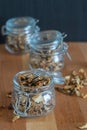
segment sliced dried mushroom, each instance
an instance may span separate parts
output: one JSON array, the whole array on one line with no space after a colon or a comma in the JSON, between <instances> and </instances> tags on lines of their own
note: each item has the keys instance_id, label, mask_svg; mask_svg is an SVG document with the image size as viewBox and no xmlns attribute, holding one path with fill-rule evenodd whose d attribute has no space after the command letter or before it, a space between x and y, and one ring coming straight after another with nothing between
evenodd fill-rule
<instances>
[{"instance_id":1,"label":"sliced dried mushroom","mask_svg":"<svg viewBox=\"0 0 87 130\"><path fill-rule=\"evenodd\" d=\"M84 125L77 127L82 130L83 129L87 129L87 123L84 124Z\"/></svg>"},{"instance_id":2,"label":"sliced dried mushroom","mask_svg":"<svg viewBox=\"0 0 87 130\"><path fill-rule=\"evenodd\" d=\"M28 50L27 44L29 43L26 38L27 35L8 35L7 38L7 43L8 49L9 47L11 51L12 50L14 52L23 52Z\"/></svg>"},{"instance_id":3,"label":"sliced dried mushroom","mask_svg":"<svg viewBox=\"0 0 87 130\"><path fill-rule=\"evenodd\" d=\"M87 98L87 94L80 93L82 92L80 91L83 87L84 88L85 85L87 85L87 75L85 71L83 70L85 69L80 69L78 73L76 71L72 71L72 73L70 75L66 76L65 77L65 83L64 87L60 88L59 87L55 87L55 89L65 94L71 95L75 95L79 97L86 98Z\"/></svg>"},{"instance_id":4,"label":"sliced dried mushroom","mask_svg":"<svg viewBox=\"0 0 87 130\"><path fill-rule=\"evenodd\" d=\"M32 88L37 88L51 84L50 83L50 79L51 81L50 77L40 76L35 75L31 74L30 75L20 74L18 77L19 83L22 87L25 86L31 89Z\"/></svg>"},{"instance_id":5,"label":"sliced dried mushroom","mask_svg":"<svg viewBox=\"0 0 87 130\"><path fill-rule=\"evenodd\" d=\"M7 95L8 98L11 98L12 96L12 92L8 92Z\"/></svg>"},{"instance_id":6,"label":"sliced dried mushroom","mask_svg":"<svg viewBox=\"0 0 87 130\"><path fill-rule=\"evenodd\" d=\"M48 51L50 50L46 51L42 50L43 51L38 51L38 54L36 56L32 56L36 54L34 52L31 52L30 56L31 54L30 65L33 66L31 67L36 69L37 68L42 68L50 72L55 72L61 70L64 66L64 60L63 55L56 55L55 49L54 51L52 50Z\"/></svg>"},{"instance_id":7,"label":"sliced dried mushroom","mask_svg":"<svg viewBox=\"0 0 87 130\"><path fill-rule=\"evenodd\" d=\"M86 97L87 99L87 94L81 93L81 97L85 99Z\"/></svg>"},{"instance_id":8,"label":"sliced dried mushroom","mask_svg":"<svg viewBox=\"0 0 87 130\"><path fill-rule=\"evenodd\" d=\"M34 96L33 95L32 100L37 103L43 102L44 100L43 96L40 94L36 96Z\"/></svg>"},{"instance_id":9,"label":"sliced dried mushroom","mask_svg":"<svg viewBox=\"0 0 87 130\"><path fill-rule=\"evenodd\" d=\"M12 120L12 122L14 122L20 118L20 116L19 115L15 115Z\"/></svg>"}]
</instances>

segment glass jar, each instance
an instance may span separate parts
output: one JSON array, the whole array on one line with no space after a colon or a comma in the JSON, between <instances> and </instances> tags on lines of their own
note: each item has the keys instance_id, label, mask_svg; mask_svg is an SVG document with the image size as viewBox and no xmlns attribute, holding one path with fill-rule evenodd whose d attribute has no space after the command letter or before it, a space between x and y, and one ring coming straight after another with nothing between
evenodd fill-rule
<instances>
[{"instance_id":1,"label":"glass jar","mask_svg":"<svg viewBox=\"0 0 87 130\"><path fill-rule=\"evenodd\" d=\"M40 30L38 26L36 26L36 24L38 21L38 20L31 17L15 17L17 18L12 18L8 20L7 21L5 26L2 26L2 34L5 35L6 35L6 42L5 47L8 52L15 54L19 54L28 52L29 50L27 46L29 43L29 39L33 33L38 32Z\"/></svg>"},{"instance_id":2,"label":"glass jar","mask_svg":"<svg viewBox=\"0 0 87 130\"><path fill-rule=\"evenodd\" d=\"M64 79L62 75L61 71L64 66L64 55L67 54L68 54L69 57L69 55L67 51L68 50L68 46L67 44L63 42L63 38L67 35L62 34L58 31L54 30L47 30L49 31L45 31L39 32L33 35L32 36L30 39L30 54L29 65L30 69L34 69L41 68L45 70L51 75L53 76L55 84L62 84L64 83Z\"/></svg>"},{"instance_id":3,"label":"glass jar","mask_svg":"<svg viewBox=\"0 0 87 130\"><path fill-rule=\"evenodd\" d=\"M53 110L55 106L55 94L53 78L45 71L41 69L36 69L38 70L27 71L23 71L16 74L13 79L14 89L13 88L12 103L13 107L16 114L22 117L35 117L42 116L46 115L52 111L54 111Z\"/></svg>"}]
</instances>

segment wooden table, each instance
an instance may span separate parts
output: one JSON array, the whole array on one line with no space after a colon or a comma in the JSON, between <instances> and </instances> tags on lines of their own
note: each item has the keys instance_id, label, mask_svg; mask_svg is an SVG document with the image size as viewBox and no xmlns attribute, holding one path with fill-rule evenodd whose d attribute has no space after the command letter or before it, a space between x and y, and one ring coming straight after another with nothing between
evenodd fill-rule
<instances>
[{"instance_id":1,"label":"wooden table","mask_svg":"<svg viewBox=\"0 0 87 130\"><path fill-rule=\"evenodd\" d=\"M4 109L0 109L0 130L78 130L77 126L79 123L83 123L87 122L87 99L83 99L79 97L73 96L68 96L58 92L56 92L56 106L53 112L48 115L44 117L35 118L31 119L27 118L21 118L15 122L13 124L12 122L12 118L13 114L12 110L10 110L9 111L8 106L10 102L10 99L6 96L9 91L12 91L13 88L12 83L13 76L18 72L20 71L29 69L28 65L29 55L30 54L20 55L14 55L10 54L5 50L4 45L1 44L0 47L0 105L4 105L5 107ZM63 74L65 75L69 74L72 70L78 70L81 68L85 69L86 73L87 71L87 43L83 43L69 42L69 51L72 58L72 62L66 59L65 66L63 70Z\"/></svg>"}]
</instances>

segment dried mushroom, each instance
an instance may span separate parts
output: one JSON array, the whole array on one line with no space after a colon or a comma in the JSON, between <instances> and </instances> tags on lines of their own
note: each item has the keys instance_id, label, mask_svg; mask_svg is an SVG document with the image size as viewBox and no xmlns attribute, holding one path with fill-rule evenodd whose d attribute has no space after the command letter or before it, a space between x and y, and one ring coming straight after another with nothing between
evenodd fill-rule
<instances>
[{"instance_id":1,"label":"dried mushroom","mask_svg":"<svg viewBox=\"0 0 87 130\"><path fill-rule=\"evenodd\" d=\"M28 42L26 36L27 35L8 35L7 38L7 44L8 48L9 48L14 52L23 52L28 51Z\"/></svg>"},{"instance_id":2,"label":"dried mushroom","mask_svg":"<svg viewBox=\"0 0 87 130\"><path fill-rule=\"evenodd\" d=\"M12 120L12 122L14 122L20 118L20 116L19 115L15 115Z\"/></svg>"},{"instance_id":3,"label":"dried mushroom","mask_svg":"<svg viewBox=\"0 0 87 130\"><path fill-rule=\"evenodd\" d=\"M50 78L49 77L41 76L37 76L32 74L28 75L24 74L26 75L21 74L18 76L19 82L19 83L22 87L25 86L31 89L38 88L42 87L43 86L49 85L50 83Z\"/></svg>"},{"instance_id":4,"label":"dried mushroom","mask_svg":"<svg viewBox=\"0 0 87 130\"><path fill-rule=\"evenodd\" d=\"M61 87L56 86L55 89L65 94L71 95L75 95L79 97L86 98L87 98L87 94L82 93L81 90L83 88L85 88L83 87L87 85L87 75L85 71L83 70L85 69L80 69L78 73L75 71L71 71L73 72L69 75L65 76L65 82L64 86L60 88Z\"/></svg>"},{"instance_id":5,"label":"dried mushroom","mask_svg":"<svg viewBox=\"0 0 87 130\"><path fill-rule=\"evenodd\" d=\"M7 97L10 98L12 97L12 92L8 92Z\"/></svg>"},{"instance_id":6,"label":"dried mushroom","mask_svg":"<svg viewBox=\"0 0 87 130\"><path fill-rule=\"evenodd\" d=\"M36 69L39 68L43 68L43 69L48 71L51 72L55 72L61 70L64 66L64 59L63 54L57 54L56 51L58 50L53 49L55 50L51 50L47 49L49 50L41 50L40 52L40 50L35 53L36 52L30 51L30 58L31 56L30 61L30 65L31 67Z\"/></svg>"},{"instance_id":7,"label":"dried mushroom","mask_svg":"<svg viewBox=\"0 0 87 130\"><path fill-rule=\"evenodd\" d=\"M87 123L84 124L84 125L77 127L82 130L83 129L87 129Z\"/></svg>"}]
</instances>

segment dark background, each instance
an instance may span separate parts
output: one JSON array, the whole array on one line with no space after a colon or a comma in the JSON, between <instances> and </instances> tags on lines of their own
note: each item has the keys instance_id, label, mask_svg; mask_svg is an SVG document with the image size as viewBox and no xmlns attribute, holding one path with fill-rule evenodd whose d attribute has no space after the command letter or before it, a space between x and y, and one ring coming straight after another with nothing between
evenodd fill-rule
<instances>
[{"instance_id":1,"label":"dark background","mask_svg":"<svg viewBox=\"0 0 87 130\"><path fill-rule=\"evenodd\" d=\"M24 16L30 16L39 19L40 21L38 25L40 26L41 30L54 29L61 31L59 32L64 32L68 35L66 39L68 41L87 41L87 0L0 0L0 30L1 30L1 26L5 24L6 20L7 20L13 17ZM4 43L4 38L1 33L1 31L0 32L0 43Z\"/></svg>"}]
</instances>

